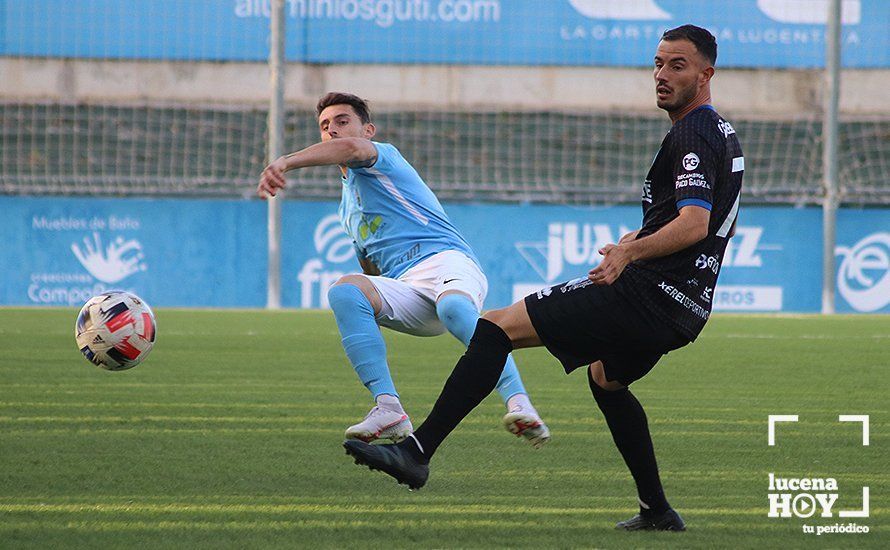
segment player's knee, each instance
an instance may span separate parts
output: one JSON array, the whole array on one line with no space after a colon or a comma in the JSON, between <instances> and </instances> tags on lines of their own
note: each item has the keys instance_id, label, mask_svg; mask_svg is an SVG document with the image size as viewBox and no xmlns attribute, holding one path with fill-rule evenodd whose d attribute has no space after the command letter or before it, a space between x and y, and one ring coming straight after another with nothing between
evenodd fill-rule
<instances>
[{"instance_id":1,"label":"player's knee","mask_svg":"<svg viewBox=\"0 0 890 550\"><path fill-rule=\"evenodd\" d=\"M341 276L328 290L328 302L333 310L334 309L336 313L338 307L352 307L366 303L370 304L375 314L379 312L381 300L379 294L371 281L363 275L355 274Z\"/></svg>"},{"instance_id":2,"label":"player's knee","mask_svg":"<svg viewBox=\"0 0 890 550\"><path fill-rule=\"evenodd\" d=\"M499 309L486 311L481 317L503 328L508 318L507 312L507 308L503 308Z\"/></svg>"},{"instance_id":3,"label":"player's knee","mask_svg":"<svg viewBox=\"0 0 890 550\"><path fill-rule=\"evenodd\" d=\"M606 379L603 365L601 361L597 361L589 366L588 371L588 381L591 392L598 403L611 399L617 396L621 395L627 391L627 387L620 383L615 381L610 381Z\"/></svg>"},{"instance_id":4,"label":"player's knee","mask_svg":"<svg viewBox=\"0 0 890 550\"><path fill-rule=\"evenodd\" d=\"M474 325L479 316L479 312L469 297L459 294L450 294L440 298L436 305L437 314L442 322L449 326L453 323L465 322L470 319Z\"/></svg>"},{"instance_id":5,"label":"player's knee","mask_svg":"<svg viewBox=\"0 0 890 550\"><path fill-rule=\"evenodd\" d=\"M348 281L344 282L342 277L337 283L329 288L327 294L328 302L332 310L336 313L344 312L370 306L370 302L362 289L358 286Z\"/></svg>"},{"instance_id":6,"label":"player's knee","mask_svg":"<svg viewBox=\"0 0 890 550\"><path fill-rule=\"evenodd\" d=\"M338 286L349 284L362 289L371 282L364 275L356 274L348 274L340 277L330 288L332 289Z\"/></svg>"},{"instance_id":7,"label":"player's knee","mask_svg":"<svg viewBox=\"0 0 890 550\"><path fill-rule=\"evenodd\" d=\"M479 314L474 303L468 296L460 294L449 294L439 299L436 305L437 315L449 332L464 343L468 345L475 329Z\"/></svg>"}]
</instances>

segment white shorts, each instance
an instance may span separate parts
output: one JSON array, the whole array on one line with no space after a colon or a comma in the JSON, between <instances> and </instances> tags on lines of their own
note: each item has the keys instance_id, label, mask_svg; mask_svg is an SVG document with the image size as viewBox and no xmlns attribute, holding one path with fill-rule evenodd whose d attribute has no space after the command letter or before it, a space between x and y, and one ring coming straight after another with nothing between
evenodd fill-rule
<instances>
[{"instance_id":1,"label":"white shorts","mask_svg":"<svg viewBox=\"0 0 890 550\"><path fill-rule=\"evenodd\" d=\"M397 279L378 276L366 276L373 284L382 298L382 309L376 319L379 325L404 333L419 336L435 336L445 332L446 328L437 316L436 302L443 293L449 291L459 291L469 296L480 312L488 289L487 279L477 264L463 253L450 250L438 253L422 261L408 270Z\"/></svg>"}]
</instances>

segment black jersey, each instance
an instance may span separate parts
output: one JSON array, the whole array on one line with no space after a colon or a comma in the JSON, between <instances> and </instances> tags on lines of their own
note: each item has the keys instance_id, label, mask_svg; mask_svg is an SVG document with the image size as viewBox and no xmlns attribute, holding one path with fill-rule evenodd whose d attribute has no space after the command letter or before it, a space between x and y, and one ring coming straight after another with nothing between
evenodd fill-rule
<instances>
[{"instance_id":1,"label":"black jersey","mask_svg":"<svg viewBox=\"0 0 890 550\"><path fill-rule=\"evenodd\" d=\"M673 327L692 340L700 333L710 314L714 290L731 229L737 217L744 164L743 154L734 130L710 105L695 110L673 125L663 141L644 183L642 197L643 221L637 239L652 234L676 218L681 207L695 205L711 210L707 237L692 246L667 256L634 262L628 265L621 278L627 277L627 284L620 285L647 311Z\"/></svg>"}]
</instances>

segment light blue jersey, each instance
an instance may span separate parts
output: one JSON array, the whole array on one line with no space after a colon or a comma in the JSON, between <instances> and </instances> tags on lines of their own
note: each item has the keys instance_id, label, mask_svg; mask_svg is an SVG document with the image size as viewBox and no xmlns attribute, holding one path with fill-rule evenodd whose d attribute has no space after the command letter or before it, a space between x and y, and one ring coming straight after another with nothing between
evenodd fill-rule
<instances>
[{"instance_id":1,"label":"light blue jersey","mask_svg":"<svg viewBox=\"0 0 890 550\"><path fill-rule=\"evenodd\" d=\"M450 221L437 198L414 169L392 144L373 142L377 150L377 160L372 167L349 169L343 180L342 200L339 209L340 221L356 245L357 253L373 262L385 277L396 278L420 261L442 251L453 250L462 252L479 264L471 248Z\"/></svg>"}]
</instances>

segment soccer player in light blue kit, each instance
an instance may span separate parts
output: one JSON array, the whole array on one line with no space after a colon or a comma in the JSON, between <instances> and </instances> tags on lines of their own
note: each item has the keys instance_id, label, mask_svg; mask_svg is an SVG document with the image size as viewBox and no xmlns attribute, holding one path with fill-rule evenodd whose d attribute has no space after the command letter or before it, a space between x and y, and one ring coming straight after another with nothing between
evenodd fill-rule
<instances>
[{"instance_id":1,"label":"soccer player in light blue kit","mask_svg":"<svg viewBox=\"0 0 890 550\"><path fill-rule=\"evenodd\" d=\"M378 326L417 336L434 336L448 331L467 346L473 333L487 292L487 281L469 244L455 229L434 194L394 145L371 141L376 132L366 101L352 94L329 92L316 105L321 142L273 161L263 172L257 191L261 197L273 196L286 185L285 172L310 166L339 165L343 187L339 214L345 230L352 239L363 273L343 276L329 289L328 299L335 316L346 355L362 382L377 401L364 420L346 429L346 438L369 442L379 439L398 441L413 433L412 425L401 404L386 360L386 347ZM530 401L511 355L496 387L508 408L503 423L510 432L525 438L538 448L549 440L551 434Z\"/></svg>"}]
</instances>

